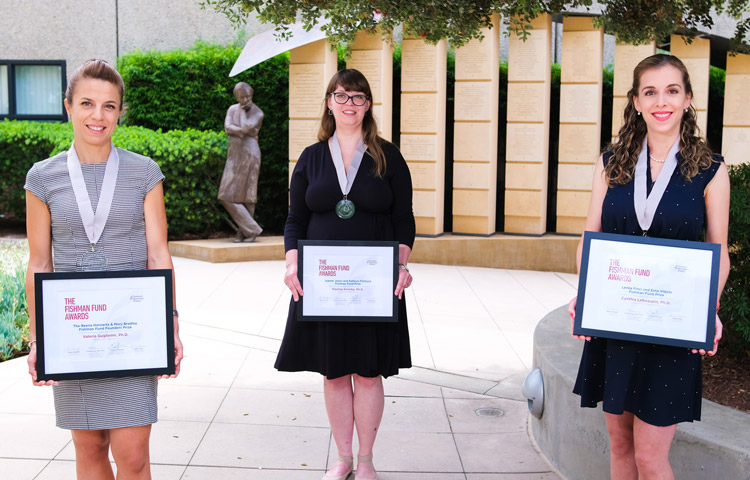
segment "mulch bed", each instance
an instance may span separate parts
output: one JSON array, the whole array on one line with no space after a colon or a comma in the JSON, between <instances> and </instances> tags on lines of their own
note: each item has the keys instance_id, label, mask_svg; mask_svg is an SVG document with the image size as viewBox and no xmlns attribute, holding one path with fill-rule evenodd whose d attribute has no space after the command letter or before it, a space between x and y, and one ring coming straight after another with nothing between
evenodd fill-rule
<instances>
[{"instance_id":1,"label":"mulch bed","mask_svg":"<svg viewBox=\"0 0 750 480\"><path fill-rule=\"evenodd\" d=\"M750 358L736 359L719 350L715 357L705 356L703 364L703 397L717 403L750 413Z\"/></svg>"}]
</instances>

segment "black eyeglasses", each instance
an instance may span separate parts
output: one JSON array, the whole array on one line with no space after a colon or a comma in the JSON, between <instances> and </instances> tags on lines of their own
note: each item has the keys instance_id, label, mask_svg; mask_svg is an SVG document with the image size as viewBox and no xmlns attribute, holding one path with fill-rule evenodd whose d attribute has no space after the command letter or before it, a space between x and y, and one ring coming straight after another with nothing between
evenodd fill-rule
<instances>
[{"instance_id":1,"label":"black eyeglasses","mask_svg":"<svg viewBox=\"0 0 750 480\"><path fill-rule=\"evenodd\" d=\"M339 104L345 104L351 99L353 105L357 106L361 106L365 104L370 98L369 96L361 94L351 95L341 92L334 92L330 94L333 96L335 102Z\"/></svg>"}]
</instances>

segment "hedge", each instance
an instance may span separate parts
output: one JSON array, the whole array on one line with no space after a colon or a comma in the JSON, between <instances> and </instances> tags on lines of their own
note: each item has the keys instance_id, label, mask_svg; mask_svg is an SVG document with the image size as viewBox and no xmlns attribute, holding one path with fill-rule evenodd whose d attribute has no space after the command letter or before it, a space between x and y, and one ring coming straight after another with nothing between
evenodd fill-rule
<instances>
[{"instance_id":1,"label":"hedge","mask_svg":"<svg viewBox=\"0 0 750 480\"><path fill-rule=\"evenodd\" d=\"M166 205L170 237L181 237L227 229L226 215L217 199L218 185L226 158L227 139L225 134L211 131L202 132L192 129L181 131L175 130L163 133L140 127L118 127L113 136L113 142L116 146L151 157L159 164L166 178L164 184ZM69 148L73 137L72 124L56 124L5 120L0 123L0 186L5 194L0 202L0 211L11 217L23 218L25 214L24 192L23 187L26 173L33 163L44 159Z\"/></svg>"},{"instance_id":2,"label":"hedge","mask_svg":"<svg viewBox=\"0 0 750 480\"><path fill-rule=\"evenodd\" d=\"M730 353L742 359L750 359L750 163L730 167L731 194L729 220L729 229L728 242L731 267L729 276L722 297L721 308L719 314L724 323L725 329L722 343L726 344Z\"/></svg>"}]
</instances>

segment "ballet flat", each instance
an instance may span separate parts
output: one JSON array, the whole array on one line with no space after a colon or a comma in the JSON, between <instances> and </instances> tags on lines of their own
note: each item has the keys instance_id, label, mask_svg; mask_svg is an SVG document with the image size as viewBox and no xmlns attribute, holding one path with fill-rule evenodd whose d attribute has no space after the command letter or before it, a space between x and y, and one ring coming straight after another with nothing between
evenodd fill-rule
<instances>
[{"instance_id":1,"label":"ballet flat","mask_svg":"<svg viewBox=\"0 0 750 480\"><path fill-rule=\"evenodd\" d=\"M358 466L362 463L368 463L372 464L372 455L368 455L366 456L358 456ZM377 475L376 473L376 477L371 478L359 477L355 472L355 479L353 480L377 480Z\"/></svg>"},{"instance_id":2,"label":"ballet flat","mask_svg":"<svg viewBox=\"0 0 750 480\"><path fill-rule=\"evenodd\" d=\"M322 480L347 480L351 474L353 470L353 456L343 456L339 455L337 462L345 463L348 467L348 471L344 474L339 476L329 476L324 474Z\"/></svg>"}]
</instances>

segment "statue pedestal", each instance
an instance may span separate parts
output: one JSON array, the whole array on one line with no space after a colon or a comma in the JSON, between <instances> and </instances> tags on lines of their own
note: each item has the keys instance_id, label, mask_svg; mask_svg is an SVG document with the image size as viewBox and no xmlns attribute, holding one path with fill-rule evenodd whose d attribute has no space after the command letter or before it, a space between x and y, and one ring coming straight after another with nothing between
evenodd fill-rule
<instances>
[{"instance_id":1,"label":"statue pedestal","mask_svg":"<svg viewBox=\"0 0 750 480\"><path fill-rule=\"evenodd\" d=\"M282 236L262 236L250 243L233 243L234 237L211 239L174 241L169 242L170 253L174 256L188 258L215 263L272 260L285 260L284 242Z\"/></svg>"}]
</instances>

